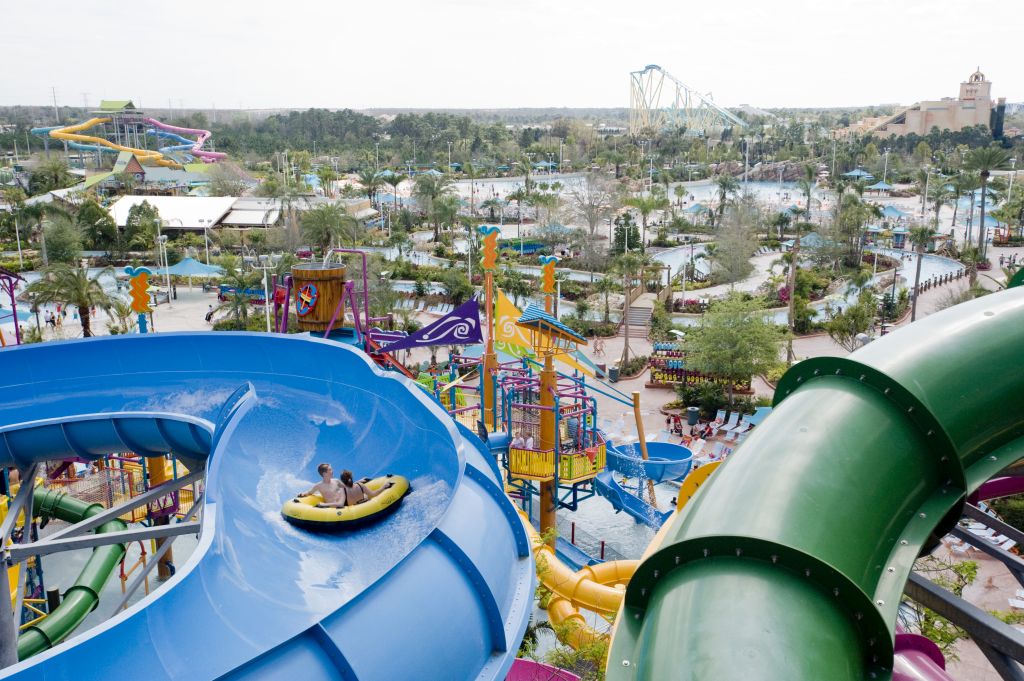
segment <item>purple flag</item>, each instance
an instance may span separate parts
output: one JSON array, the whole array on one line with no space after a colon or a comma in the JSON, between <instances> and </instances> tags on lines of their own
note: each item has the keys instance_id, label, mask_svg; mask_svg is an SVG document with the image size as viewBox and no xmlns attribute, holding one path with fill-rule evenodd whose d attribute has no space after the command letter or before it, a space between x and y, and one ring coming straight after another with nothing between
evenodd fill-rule
<instances>
[{"instance_id":1,"label":"purple flag","mask_svg":"<svg viewBox=\"0 0 1024 681\"><path fill-rule=\"evenodd\" d=\"M479 314L479 305L475 298L459 306L437 321L402 339L381 348L381 352L391 353L398 350L420 347L427 347L445 345L467 345L481 343L483 339Z\"/></svg>"}]
</instances>

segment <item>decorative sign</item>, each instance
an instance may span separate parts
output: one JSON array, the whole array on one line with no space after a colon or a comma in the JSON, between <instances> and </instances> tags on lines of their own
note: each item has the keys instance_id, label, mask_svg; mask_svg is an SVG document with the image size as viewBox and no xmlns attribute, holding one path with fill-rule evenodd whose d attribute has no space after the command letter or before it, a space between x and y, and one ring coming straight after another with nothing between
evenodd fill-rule
<instances>
[{"instance_id":1,"label":"decorative sign","mask_svg":"<svg viewBox=\"0 0 1024 681\"><path fill-rule=\"evenodd\" d=\"M554 256L541 256L540 261L542 265L542 292L551 296L556 293L555 270L555 266L559 259Z\"/></svg>"},{"instance_id":2,"label":"decorative sign","mask_svg":"<svg viewBox=\"0 0 1024 681\"><path fill-rule=\"evenodd\" d=\"M298 316L305 316L312 312L315 308L318 300L319 294L317 286L311 283L307 283L298 290L296 297L296 311Z\"/></svg>"},{"instance_id":3,"label":"decorative sign","mask_svg":"<svg viewBox=\"0 0 1024 681\"><path fill-rule=\"evenodd\" d=\"M481 225L478 229L479 233L483 236L483 252L481 266L484 271L493 272L496 270L496 266L498 255L498 239L500 232L499 227L493 226Z\"/></svg>"},{"instance_id":4,"label":"decorative sign","mask_svg":"<svg viewBox=\"0 0 1024 681\"><path fill-rule=\"evenodd\" d=\"M129 288L131 299L131 309L135 312L141 314L147 313L151 311L149 304L150 297L148 293L150 270L144 267L136 268L130 266L125 268L125 272L130 278Z\"/></svg>"},{"instance_id":5,"label":"decorative sign","mask_svg":"<svg viewBox=\"0 0 1024 681\"><path fill-rule=\"evenodd\" d=\"M404 338L382 348L382 352L391 353L397 350L419 347L429 347L443 345L468 345L482 342L482 334L479 316L479 305L476 299L471 299L435 322Z\"/></svg>"}]
</instances>

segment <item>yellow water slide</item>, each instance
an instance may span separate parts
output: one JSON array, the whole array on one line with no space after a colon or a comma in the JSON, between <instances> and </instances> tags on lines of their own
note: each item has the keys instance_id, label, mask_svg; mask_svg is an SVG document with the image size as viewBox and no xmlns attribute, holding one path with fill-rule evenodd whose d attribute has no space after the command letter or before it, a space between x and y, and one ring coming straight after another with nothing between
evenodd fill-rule
<instances>
[{"instance_id":1,"label":"yellow water slide","mask_svg":"<svg viewBox=\"0 0 1024 681\"><path fill-rule=\"evenodd\" d=\"M69 141L92 144L106 147L120 151L127 151L132 153L142 162L149 162L166 167L181 168L181 164L167 158L159 151L134 148L120 145L99 137L80 134L80 132L112 120L108 117L100 117L90 119L81 123L52 130L48 133L52 138Z\"/></svg>"},{"instance_id":2,"label":"yellow water slide","mask_svg":"<svg viewBox=\"0 0 1024 681\"><path fill-rule=\"evenodd\" d=\"M627 585L640 561L636 560L611 561L584 568L575 572L558 558L553 549L544 543L526 515L520 511L522 520L532 543L539 577L543 586L552 593L547 604L548 616L561 642L577 650L607 638L607 634L601 633L589 625L579 609L586 609L610 619L619 611ZM666 521L645 550L641 560L658 549L682 510L721 462L714 462L692 471L684 480L677 495L676 512Z\"/></svg>"}]
</instances>

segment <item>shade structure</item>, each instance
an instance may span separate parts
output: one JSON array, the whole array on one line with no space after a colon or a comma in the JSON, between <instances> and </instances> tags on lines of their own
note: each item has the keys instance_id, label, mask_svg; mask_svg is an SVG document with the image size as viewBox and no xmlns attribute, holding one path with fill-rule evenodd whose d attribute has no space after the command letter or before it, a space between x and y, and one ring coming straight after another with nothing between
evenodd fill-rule
<instances>
[{"instance_id":1,"label":"shade structure","mask_svg":"<svg viewBox=\"0 0 1024 681\"><path fill-rule=\"evenodd\" d=\"M885 206L882 211L883 217L893 219L898 219L906 217L910 214L902 211L895 207L896 206Z\"/></svg>"},{"instance_id":2,"label":"shade structure","mask_svg":"<svg viewBox=\"0 0 1024 681\"><path fill-rule=\"evenodd\" d=\"M162 268L155 271L155 275L161 276L168 274L175 276L221 276L224 272L223 268L217 266L204 264L188 256L169 268Z\"/></svg>"},{"instance_id":3,"label":"shade structure","mask_svg":"<svg viewBox=\"0 0 1024 681\"><path fill-rule=\"evenodd\" d=\"M856 169L843 174L843 178L844 177L859 179L873 179L873 175L862 169L856 167Z\"/></svg>"},{"instance_id":4,"label":"shade structure","mask_svg":"<svg viewBox=\"0 0 1024 681\"><path fill-rule=\"evenodd\" d=\"M682 212L689 214L694 214L704 212L708 212L709 209L701 203L697 202L685 208Z\"/></svg>"},{"instance_id":5,"label":"shade structure","mask_svg":"<svg viewBox=\"0 0 1024 681\"><path fill-rule=\"evenodd\" d=\"M884 181L880 181L866 187L864 188L868 190L887 191L893 189L893 185L890 184Z\"/></svg>"}]
</instances>

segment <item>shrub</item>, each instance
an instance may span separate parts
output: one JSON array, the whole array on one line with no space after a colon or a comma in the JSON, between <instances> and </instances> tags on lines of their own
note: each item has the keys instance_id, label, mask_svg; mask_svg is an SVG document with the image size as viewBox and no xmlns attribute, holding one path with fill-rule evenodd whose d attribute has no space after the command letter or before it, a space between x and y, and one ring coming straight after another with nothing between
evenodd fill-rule
<instances>
[{"instance_id":1,"label":"shrub","mask_svg":"<svg viewBox=\"0 0 1024 681\"><path fill-rule=\"evenodd\" d=\"M640 374L647 366L649 357L645 355L639 355L631 357L627 362L620 365L620 374L624 377L634 377Z\"/></svg>"}]
</instances>

